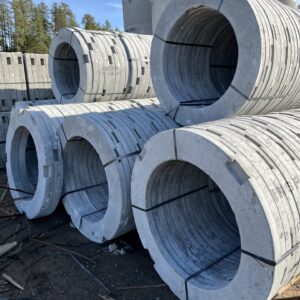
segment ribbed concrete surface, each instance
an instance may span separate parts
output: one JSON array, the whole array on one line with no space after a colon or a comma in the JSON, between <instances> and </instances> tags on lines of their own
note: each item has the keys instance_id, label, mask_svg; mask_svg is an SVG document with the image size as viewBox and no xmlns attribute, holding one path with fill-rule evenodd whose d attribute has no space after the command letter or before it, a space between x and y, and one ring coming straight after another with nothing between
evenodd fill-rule
<instances>
[{"instance_id":1,"label":"ribbed concrete surface","mask_svg":"<svg viewBox=\"0 0 300 300\"><path fill-rule=\"evenodd\" d=\"M0 72L0 111L10 111L15 102L27 100L27 96L26 81L24 67L23 56L21 52L8 53L4 52L0 52L0 63L1 67Z\"/></svg>"},{"instance_id":2,"label":"ribbed concrete surface","mask_svg":"<svg viewBox=\"0 0 300 300\"><path fill-rule=\"evenodd\" d=\"M91 31L86 31L78 29L63 29L52 41L50 49L49 66L50 76L52 80L54 96L63 103L72 102L96 102L132 99L147 98L154 96L154 92L150 74L150 51L152 36L142 35L138 35L127 33L118 33Z\"/></svg>"},{"instance_id":3,"label":"ribbed concrete surface","mask_svg":"<svg viewBox=\"0 0 300 300\"><path fill-rule=\"evenodd\" d=\"M155 263L155 267L162 278L180 299L271 299L280 288L284 286L300 272L299 257L299 233L300 211L299 196L300 110L261 116L240 117L164 132L151 139L146 145L134 168L132 183L132 193L135 221L144 246L148 249Z\"/></svg>"},{"instance_id":4,"label":"ribbed concrete surface","mask_svg":"<svg viewBox=\"0 0 300 300\"><path fill-rule=\"evenodd\" d=\"M128 32L140 34L152 34L152 0L123 0L122 2L123 6L123 10L124 26L125 31Z\"/></svg>"},{"instance_id":5,"label":"ribbed concrete surface","mask_svg":"<svg viewBox=\"0 0 300 300\"><path fill-rule=\"evenodd\" d=\"M23 55L25 68L26 79L29 98L31 100L53 99L54 97L52 90L51 80L49 76L48 63L48 54L35 54L27 53Z\"/></svg>"},{"instance_id":6,"label":"ribbed concrete surface","mask_svg":"<svg viewBox=\"0 0 300 300\"><path fill-rule=\"evenodd\" d=\"M290 8L298 9L297 1L295 0L279 0L280 2L286 5L292 7Z\"/></svg>"},{"instance_id":7,"label":"ribbed concrete surface","mask_svg":"<svg viewBox=\"0 0 300 300\"><path fill-rule=\"evenodd\" d=\"M62 144L66 143L65 136L58 133L66 117L94 112L106 112L118 109L127 109L132 107L149 106L158 105L157 99L147 99L136 101L114 102L87 104L51 105L34 106L35 103L30 103L31 106L24 107L25 103L18 104L16 109L13 110L10 125L8 130L6 146L7 160L7 174L12 196L19 211L25 213L27 217L31 219L45 216L51 214L56 207L61 197L63 180L64 176L63 171ZM47 104L51 104L54 102L49 100Z\"/></svg>"},{"instance_id":8,"label":"ribbed concrete surface","mask_svg":"<svg viewBox=\"0 0 300 300\"><path fill-rule=\"evenodd\" d=\"M116 111L107 112L102 114L96 113L69 118L63 123L63 131L68 141L64 147L64 193L63 203L75 226L83 235L94 242L101 243L112 239L135 229L131 206L131 195L130 188L132 171L135 160L141 151L145 142L150 138L161 131L176 127L176 124L159 109L155 106L151 109L140 104L128 105L127 100L124 104L119 102L119 107L115 106Z\"/></svg>"},{"instance_id":9,"label":"ribbed concrete surface","mask_svg":"<svg viewBox=\"0 0 300 300\"><path fill-rule=\"evenodd\" d=\"M298 108L300 104L300 87L298 83L300 78L300 70L298 62L300 60L299 43L300 15L295 11L275 0L243 0L239 1L223 0L192 0L186 1L174 0L166 9L161 16L152 45L152 77L157 95L166 111L180 124L187 125L218 119L234 115L251 114L260 114L294 108Z\"/></svg>"}]
</instances>

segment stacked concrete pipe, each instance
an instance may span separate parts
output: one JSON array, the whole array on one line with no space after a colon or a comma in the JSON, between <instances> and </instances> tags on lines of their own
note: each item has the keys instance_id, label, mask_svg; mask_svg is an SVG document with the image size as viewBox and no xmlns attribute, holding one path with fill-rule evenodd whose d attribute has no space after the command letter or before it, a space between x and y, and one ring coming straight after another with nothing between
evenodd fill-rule
<instances>
[{"instance_id":1,"label":"stacked concrete pipe","mask_svg":"<svg viewBox=\"0 0 300 300\"><path fill-rule=\"evenodd\" d=\"M154 92L150 74L150 52L152 36L113 32L87 31L75 28L73 29L62 29L59 33L52 41L49 53L49 70L55 97L62 103L79 102L97 102L146 98L154 97Z\"/></svg>"},{"instance_id":2,"label":"stacked concrete pipe","mask_svg":"<svg viewBox=\"0 0 300 300\"><path fill-rule=\"evenodd\" d=\"M296 62L300 61L299 45L300 15L296 10L292 10L278 1L270 0L243 0L239 1L225 0L191 0L185 1L173 0L165 9L160 18L152 45L151 61L152 77L156 93L163 107L174 120L183 125L189 125L236 115L255 114L261 114L300 107L300 87L298 83L300 79L300 66Z\"/></svg>"},{"instance_id":3,"label":"stacked concrete pipe","mask_svg":"<svg viewBox=\"0 0 300 300\"><path fill-rule=\"evenodd\" d=\"M111 239L134 228L131 206L130 190L131 174L135 158L147 140L154 135L164 130L176 127L175 123L159 109L157 98L126 101L119 101L99 103L56 105L48 101L47 105L38 106L21 104L12 112L12 121L9 127L6 146L7 158L7 174L12 196L19 211L26 214L29 219L50 215L55 209L61 198L64 204L76 227L87 237L98 243ZM96 208L103 204L108 205L107 210L103 210L101 214ZM63 191L63 177L66 181ZM62 148L65 148L64 161ZM100 181L103 185L95 186ZM102 182L106 177L108 181Z\"/></svg>"},{"instance_id":4,"label":"stacked concrete pipe","mask_svg":"<svg viewBox=\"0 0 300 300\"><path fill-rule=\"evenodd\" d=\"M61 130L65 134L67 141L63 147L64 159L64 189L63 203L75 226L83 235L94 242L101 243L131 231L135 228L131 206L131 194L130 190L132 169L135 161L142 149L145 142L150 138L160 132L171 128L175 128L176 124L156 107L152 109L142 109L138 106L129 109L128 104L124 104L124 109L118 111L99 114L88 114L66 119Z\"/></svg>"},{"instance_id":5,"label":"stacked concrete pipe","mask_svg":"<svg viewBox=\"0 0 300 300\"><path fill-rule=\"evenodd\" d=\"M135 220L143 245L150 253L155 263L155 268L174 293L181 299L254 299L259 300L271 299L279 289L291 281L300 271L299 256L300 192L300 110L260 116L245 116L164 132L152 138L146 145L134 168L132 182L132 196Z\"/></svg>"}]
</instances>

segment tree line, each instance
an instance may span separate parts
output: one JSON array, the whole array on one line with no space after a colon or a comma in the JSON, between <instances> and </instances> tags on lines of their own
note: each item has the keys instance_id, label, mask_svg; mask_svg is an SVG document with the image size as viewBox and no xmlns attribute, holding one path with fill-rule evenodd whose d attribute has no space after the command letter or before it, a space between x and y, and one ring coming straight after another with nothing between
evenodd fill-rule
<instances>
[{"instance_id":1,"label":"tree line","mask_svg":"<svg viewBox=\"0 0 300 300\"><path fill-rule=\"evenodd\" d=\"M35 4L32 0L0 0L0 51L17 51L31 53L48 53L48 51L52 36L58 32L61 28L70 27L81 27L87 30L102 30L109 31L114 30L118 31L118 28L113 28L107 19L102 25L90 14L85 14L79 25L70 6L63 2L55 3L49 8L42 0L39 4Z\"/></svg>"}]
</instances>

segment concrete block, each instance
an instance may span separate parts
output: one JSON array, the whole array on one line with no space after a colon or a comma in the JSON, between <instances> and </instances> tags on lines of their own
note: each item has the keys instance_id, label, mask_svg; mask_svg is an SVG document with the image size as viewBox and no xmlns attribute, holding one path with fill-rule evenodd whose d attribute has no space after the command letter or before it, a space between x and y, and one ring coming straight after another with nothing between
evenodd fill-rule
<instances>
[{"instance_id":1,"label":"concrete block","mask_svg":"<svg viewBox=\"0 0 300 300\"><path fill-rule=\"evenodd\" d=\"M262 114L300 107L300 87L298 83L300 75L298 64L294 63L300 59L300 54L298 50L299 36L299 22L300 14L278 1L268 0L264 1L254 0L210 0L175 0L166 7L160 18L152 44L151 63L152 78L157 96L166 112L182 125L189 125L237 115L256 114Z\"/></svg>"},{"instance_id":2,"label":"concrete block","mask_svg":"<svg viewBox=\"0 0 300 300\"><path fill-rule=\"evenodd\" d=\"M23 55L25 68L26 79L29 98L30 100L34 100L53 99L54 97L52 90L52 86L48 68L48 54L33 54L27 53Z\"/></svg>"},{"instance_id":3,"label":"concrete block","mask_svg":"<svg viewBox=\"0 0 300 300\"><path fill-rule=\"evenodd\" d=\"M205 299L254 299L259 300L272 299L280 288L284 286L300 273L299 250L300 233L298 229L300 220L299 208L300 182L299 164L300 142L300 110L295 110L261 116L251 116L237 117L189 127L166 131L155 136L146 143L140 157L135 164L132 177L132 202L135 222L144 247L148 249L155 264L155 268L166 283L179 298L192 300Z\"/></svg>"},{"instance_id":4,"label":"concrete block","mask_svg":"<svg viewBox=\"0 0 300 300\"><path fill-rule=\"evenodd\" d=\"M63 103L78 102L99 102L121 100L136 99L154 97L154 92L150 72L150 60L151 36L130 34L128 33L86 31L77 28L73 29L64 29L53 39L50 47L49 68L50 76L52 80L54 96Z\"/></svg>"},{"instance_id":5,"label":"concrete block","mask_svg":"<svg viewBox=\"0 0 300 300\"><path fill-rule=\"evenodd\" d=\"M17 52L11 53L0 52L0 111L7 112L5 111L10 111L15 102L27 100L27 94L25 74L23 62L22 53Z\"/></svg>"}]
</instances>

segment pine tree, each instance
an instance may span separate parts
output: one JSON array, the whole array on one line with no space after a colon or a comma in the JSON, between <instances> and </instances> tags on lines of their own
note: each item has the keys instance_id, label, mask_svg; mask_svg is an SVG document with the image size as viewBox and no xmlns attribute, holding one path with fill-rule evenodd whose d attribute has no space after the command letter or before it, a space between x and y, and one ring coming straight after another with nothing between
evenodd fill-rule
<instances>
[{"instance_id":1,"label":"pine tree","mask_svg":"<svg viewBox=\"0 0 300 300\"><path fill-rule=\"evenodd\" d=\"M52 24L53 32L55 33L59 31L60 29L70 27L77 27L78 25L76 21L75 17L71 9L68 5L64 3L58 4L55 2L52 7L51 13L52 17Z\"/></svg>"},{"instance_id":2,"label":"pine tree","mask_svg":"<svg viewBox=\"0 0 300 300\"><path fill-rule=\"evenodd\" d=\"M85 14L83 17L82 22L83 28L86 30L101 30L101 25L97 22L96 22L94 17L93 16L89 14Z\"/></svg>"},{"instance_id":3,"label":"pine tree","mask_svg":"<svg viewBox=\"0 0 300 300\"><path fill-rule=\"evenodd\" d=\"M13 42L13 46L15 51L27 52L30 50L30 46L33 35L33 26L32 21L33 17L34 7L32 0L12 0L12 6L14 17L14 27Z\"/></svg>"},{"instance_id":4,"label":"pine tree","mask_svg":"<svg viewBox=\"0 0 300 300\"><path fill-rule=\"evenodd\" d=\"M34 53L48 53L51 38L50 35L49 11L49 10L47 6L44 2L39 3L34 9L33 20L32 19L33 28L32 39L30 45L30 51Z\"/></svg>"},{"instance_id":5,"label":"pine tree","mask_svg":"<svg viewBox=\"0 0 300 300\"><path fill-rule=\"evenodd\" d=\"M102 30L107 31L113 31L113 29L109 20L105 20L105 22L102 27Z\"/></svg>"},{"instance_id":6,"label":"pine tree","mask_svg":"<svg viewBox=\"0 0 300 300\"><path fill-rule=\"evenodd\" d=\"M10 7L7 0L0 0L0 47L2 51L9 51L11 47L12 41L11 39L13 22Z\"/></svg>"}]
</instances>

